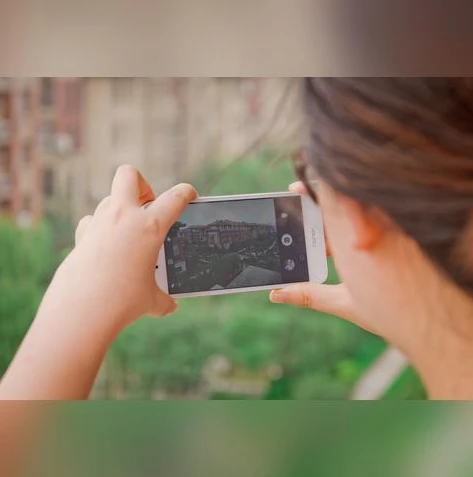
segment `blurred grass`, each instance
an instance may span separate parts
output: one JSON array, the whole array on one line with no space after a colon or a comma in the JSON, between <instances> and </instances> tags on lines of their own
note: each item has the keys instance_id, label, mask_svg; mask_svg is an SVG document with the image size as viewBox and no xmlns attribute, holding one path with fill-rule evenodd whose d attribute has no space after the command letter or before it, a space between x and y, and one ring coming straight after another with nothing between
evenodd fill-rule
<instances>
[{"instance_id":1,"label":"blurred grass","mask_svg":"<svg viewBox=\"0 0 473 477\"><path fill-rule=\"evenodd\" d=\"M423 399L427 399L427 395L424 387L417 373L410 365L393 384L383 397L384 400L400 400Z\"/></svg>"}]
</instances>

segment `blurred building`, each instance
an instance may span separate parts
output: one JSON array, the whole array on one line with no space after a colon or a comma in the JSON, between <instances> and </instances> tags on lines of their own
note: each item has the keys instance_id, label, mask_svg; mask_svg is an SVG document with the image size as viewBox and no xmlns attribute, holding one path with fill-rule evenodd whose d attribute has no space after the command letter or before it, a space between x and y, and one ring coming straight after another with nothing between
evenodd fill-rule
<instances>
[{"instance_id":1,"label":"blurred building","mask_svg":"<svg viewBox=\"0 0 473 477\"><path fill-rule=\"evenodd\" d=\"M18 224L26 227L38 221L42 215L42 168L39 139L40 113L40 91L38 80L34 79L23 80L6 78L0 78L0 214L9 216L15 219Z\"/></svg>"},{"instance_id":2,"label":"blurred building","mask_svg":"<svg viewBox=\"0 0 473 477\"><path fill-rule=\"evenodd\" d=\"M82 100L84 80L80 78L43 78L41 81L41 98L42 120L41 128L43 152L51 154L66 155L75 151L80 150L82 141L83 115Z\"/></svg>"},{"instance_id":3,"label":"blurred building","mask_svg":"<svg viewBox=\"0 0 473 477\"><path fill-rule=\"evenodd\" d=\"M78 172L81 168L84 161L84 151L82 146L84 122L84 80L80 78L42 78L41 83L41 151L43 158L43 192L46 210L55 214L73 214L76 209L81 207L83 200L75 183L83 178Z\"/></svg>"},{"instance_id":4,"label":"blurred building","mask_svg":"<svg viewBox=\"0 0 473 477\"><path fill-rule=\"evenodd\" d=\"M226 160L243 153L263 135L261 146L272 144L276 146L289 139L301 125L301 115L297 99L298 92L290 79L200 78L99 78L87 80L85 145L87 152L90 199L94 203L108 193L111 179L118 165L128 163L136 165L145 175L157 191L162 190L178 181L190 178L195 170L207 161Z\"/></svg>"},{"instance_id":5,"label":"blurred building","mask_svg":"<svg viewBox=\"0 0 473 477\"><path fill-rule=\"evenodd\" d=\"M69 78L65 79L44 79L42 83L43 124L42 129L44 159L45 163L44 186L48 210L68 209L75 219L93 211L98 202L109 194L111 180L118 166L125 163L132 164L141 170L157 192L183 180L191 180L197 169L207 163L229 160L237 156L267 147L277 147L295 141L300 134L302 121L297 80L272 78L92 78L83 79Z\"/></svg>"}]
</instances>

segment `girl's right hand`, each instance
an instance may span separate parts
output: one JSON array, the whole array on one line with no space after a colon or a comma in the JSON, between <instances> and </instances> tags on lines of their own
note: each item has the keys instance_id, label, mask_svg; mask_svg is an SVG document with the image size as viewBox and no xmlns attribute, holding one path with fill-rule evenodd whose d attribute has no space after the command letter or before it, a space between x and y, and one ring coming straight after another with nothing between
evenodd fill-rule
<instances>
[{"instance_id":1,"label":"girl's right hand","mask_svg":"<svg viewBox=\"0 0 473 477\"><path fill-rule=\"evenodd\" d=\"M343 283L334 285L316 284L307 282L290 285L284 288L271 291L270 296L271 302L279 304L286 304L310 309L337 316L353 323L371 332L375 332L367 322L366 324L356 311L350 292ZM297 182L289 186L290 191L303 195L307 195L307 191L301 182ZM326 240L327 255L330 256L331 252Z\"/></svg>"},{"instance_id":2,"label":"girl's right hand","mask_svg":"<svg viewBox=\"0 0 473 477\"><path fill-rule=\"evenodd\" d=\"M158 254L169 229L197 194L193 187L187 184L180 184L164 192L156 198L151 189L139 172L133 166L120 166L113 181L110 195L100 203L93 216L87 216L80 222L76 234L76 247L62 264L47 294L49 300L63 301L67 299L72 307L81 307L86 315L103 316L111 315L118 328L122 328L144 314L162 316L174 311L177 305L173 298L158 288L154 277ZM146 201L151 205L145 210L141 207Z\"/></svg>"}]
</instances>

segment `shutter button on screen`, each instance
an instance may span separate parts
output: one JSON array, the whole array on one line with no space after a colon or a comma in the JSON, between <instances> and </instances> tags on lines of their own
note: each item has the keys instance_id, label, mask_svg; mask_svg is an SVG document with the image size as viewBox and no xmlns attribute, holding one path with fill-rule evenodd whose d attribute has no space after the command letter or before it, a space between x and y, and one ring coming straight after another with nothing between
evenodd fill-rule
<instances>
[{"instance_id":1,"label":"shutter button on screen","mask_svg":"<svg viewBox=\"0 0 473 477\"><path fill-rule=\"evenodd\" d=\"M281 237L281 241L284 246L289 246L292 244L293 240L292 236L289 234L285 234Z\"/></svg>"}]
</instances>

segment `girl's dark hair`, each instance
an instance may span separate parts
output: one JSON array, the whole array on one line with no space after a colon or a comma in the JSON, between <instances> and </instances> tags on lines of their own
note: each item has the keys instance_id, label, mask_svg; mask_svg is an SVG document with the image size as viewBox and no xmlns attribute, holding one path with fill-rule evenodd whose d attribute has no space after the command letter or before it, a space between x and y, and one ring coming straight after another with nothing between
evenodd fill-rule
<instances>
[{"instance_id":1,"label":"girl's dark hair","mask_svg":"<svg viewBox=\"0 0 473 477\"><path fill-rule=\"evenodd\" d=\"M409 236L413 238L433 261L464 290L473 296L473 78L306 78L304 88L304 99L309 118L310 142L308 152L308 160L322 180L329 184L333 189L366 205L380 208Z\"/></svg>"}]
</instances>

